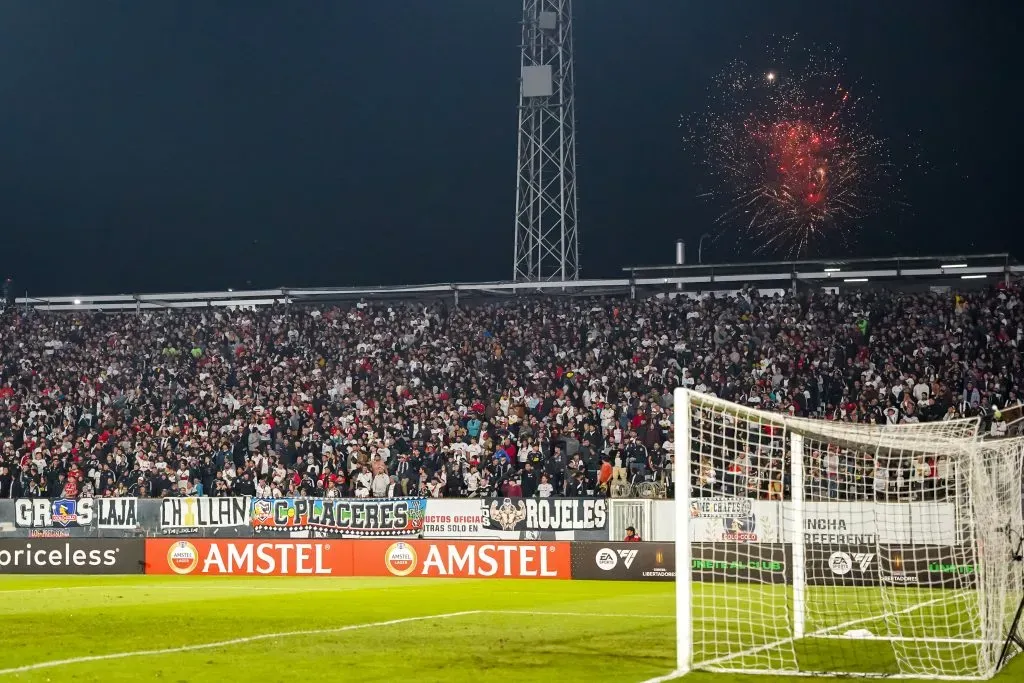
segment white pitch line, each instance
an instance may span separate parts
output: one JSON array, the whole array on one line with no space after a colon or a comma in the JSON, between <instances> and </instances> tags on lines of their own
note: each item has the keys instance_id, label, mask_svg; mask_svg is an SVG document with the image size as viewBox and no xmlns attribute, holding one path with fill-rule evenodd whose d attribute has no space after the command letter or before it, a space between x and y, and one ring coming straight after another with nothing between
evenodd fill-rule
<instances>
[{"instance_id":1,"label":"white pitch line","mask_svg":"<svg viewBox=\"0 0 1024 683\"><path fill-rule=\"evenodd\" d=\"M513 610L486 610L486 613L495 614L517 615L540 616L560 616L583 617L616 618L635 618L658 619L674 619L676 615L659 615L627 613L601 613L579 612L537 611Z\"/></svg>"},{"instance_id":2,"label":"white pitch line","mask_svg":"<svg viewBox=\"0 0 1024 683\"><path fill-rule=\"evenodd\" d=\"M683 674L677 670L668 674L646 680L641 683L665 683L669 681L673 681L679 679Z\"/></svg>"},{"instance_id":3,"label":"white pitch line","mask_svg":"<svg viewBox=\"0 0 1024 683\"><path fill-rule=\"evenodd\" d=\"M13 594L30 592L87 590L98 589L108 589L112 590L141 588L148 592L169 590L196 590L194 585L181 585L177 586L167 585L153 585L147 586L140 584L113 584L109 585L101 584L96 585L40 588L36 589L14 589L0 590L0 595L7 594ZM222 586L217 588L218 591L228 590L257 591L289 591L300 592L331 590L329 589L297 589L284 589L266 586L261 587L231 586ZM354 589L335 589L341 591Z\"/></svg>"},{"instance_id":4,"label":"white pitch line","mask_svg":"<svg viewBox=\"0 0 1024 683\"><path fill-rule=\"evenodd\" d=\"M333 628L260 634L228 640L161 649L132 651L71 658L41 662L0 670L0 676L62 666L143 656L155 656L226 647L264 640L302 636L333 634L369 628L374 628L435 619L442 619L479 614L480 610L474 610L405 618L369 623L356 624Z\"/></svg>"}]
</instances>

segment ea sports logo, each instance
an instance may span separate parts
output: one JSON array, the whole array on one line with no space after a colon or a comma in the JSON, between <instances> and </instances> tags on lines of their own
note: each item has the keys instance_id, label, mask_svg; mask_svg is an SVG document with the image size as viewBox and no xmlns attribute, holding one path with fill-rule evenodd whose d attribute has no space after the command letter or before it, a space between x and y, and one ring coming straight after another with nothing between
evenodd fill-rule
<instances>
[{"instance_id":1,"label":"ea sports logo","mask_svg":"<svg viewBox=\"0 0 1024 683\"><path fill-rule=\"evenodd\" d=\"M852 560L849 554L842 552L834 552L829 556L828 565L833 574L842 576L848 574L852 568Z\"/></svg>"},{"instance_id":2,"label":"ea sports logo","mask_svg":"<svg viewBox=\"0 0 1024 683\"><path fill-rule=\"evenodd\" d=\"M173 544L168 551L167 558L169 567L177 574L189 574L196 568L199 562L199 554L195 546L191 543L187 541L180 541Z\"/></svg>"},{"instance_id":3,"label":"ea sports logo","mask_svg":"<svg viewBox=\"0 0 1024 683\"><path fill-rule=\"evenodd\" d=\"M605 571L609 571L615 568L618 563L618 557L614 550L607 548L602 548L596 552L595 561L598 568Z\"/></svg>"},{"instance_id":4,"label":"ea sports logo","mask_svg":"<svg viewBox=\"0 0 1024 683\"><path fill-rule=\"evenodd\" d=\"M397 542L388 547L386 551L384 560L387 568L393 575L400 576L406 576L413 572L416 568L418 560L416 552L412 546L403 542Z\"/></svg>"}]
</instances>

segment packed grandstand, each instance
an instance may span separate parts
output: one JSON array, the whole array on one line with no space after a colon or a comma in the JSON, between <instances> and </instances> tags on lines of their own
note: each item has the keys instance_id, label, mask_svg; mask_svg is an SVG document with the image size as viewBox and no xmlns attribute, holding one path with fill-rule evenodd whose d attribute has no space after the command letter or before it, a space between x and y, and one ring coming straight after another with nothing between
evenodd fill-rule
<instances>
[{"instance_id":1,"label":"packed grandstand","mask_svg":"<svg viewBox=\"0 0 1024 683\"><path fill-rule=\"evenodd\" d=\"M879 290L764 295L749 287L726 295L509 299L479 303L395 302L118 312L61 311L8 305L0 326L0 498L47 497L227 495L349 497L579 496L614 493L614 484L669 483L672 477L672 388L682 385L759 408L830 420L900 424L980 415L983 430L999 430L998 409L1018 403L1024 372L1019 351L1024 335L1020 288L1009 282L964 294ZM912 472L877 472L871 460L852 462L826 452L811 475L832 498L853 486L936 489L945 475L941 461L921 461ZM772 454L753 445L745 458L706 460L694 474L694 485L709 493L746 485L751 496L774 497L789 483L758 479Z\"/></svg>"}]
</instances>

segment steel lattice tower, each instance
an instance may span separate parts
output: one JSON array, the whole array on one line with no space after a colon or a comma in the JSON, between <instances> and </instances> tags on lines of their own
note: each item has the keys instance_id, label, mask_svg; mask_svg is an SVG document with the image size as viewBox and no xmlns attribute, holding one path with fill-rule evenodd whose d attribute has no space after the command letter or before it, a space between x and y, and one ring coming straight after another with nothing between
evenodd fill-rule
<instances>
[{"instance_id":1,"label":"steel lattice tower","mask_svg":"<svg viewBox=\"0 0 1024 683\"><path fill-rule=\"evenodd\" d=\"M574 86L571 0L523 0L516 205L516 217L513 278L517 281L556 281L577 279L579 271L575 153Z\"/></svg>"}]
</instances>

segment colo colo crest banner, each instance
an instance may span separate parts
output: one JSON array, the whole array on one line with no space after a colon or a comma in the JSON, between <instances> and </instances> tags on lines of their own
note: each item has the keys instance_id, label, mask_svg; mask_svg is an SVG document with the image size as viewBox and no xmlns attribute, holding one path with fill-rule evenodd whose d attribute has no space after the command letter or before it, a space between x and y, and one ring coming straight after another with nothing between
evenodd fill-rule
<instances>
[{"instance_id":1,"label":"colo colo crest banner","mask_svg":"<svg viewBox=\"0 0 1024 683\"><path fill-rule=\"evenodd\" d=\"M64 529L90 527L95 526L102 529L134 529L138 527L138 502L136 498L123 498L39 499L18 499L14 501L15 515L15 526L22 528L45 529Z\"/></svg>"},{"instance_id":2,"label":"colo colo crest banner","mask_svg":"<svg viewBox=\"0 0 1024 683\"><path fill-rule=\"evenodd\" d=\"M343 536L408 536L422 532L427 500L420 498L380 499L290 498L273 499L253 499L252 504L252 524L256 533L276 530L299 531L312 531Z\"/></svg>"}]
</instances>

